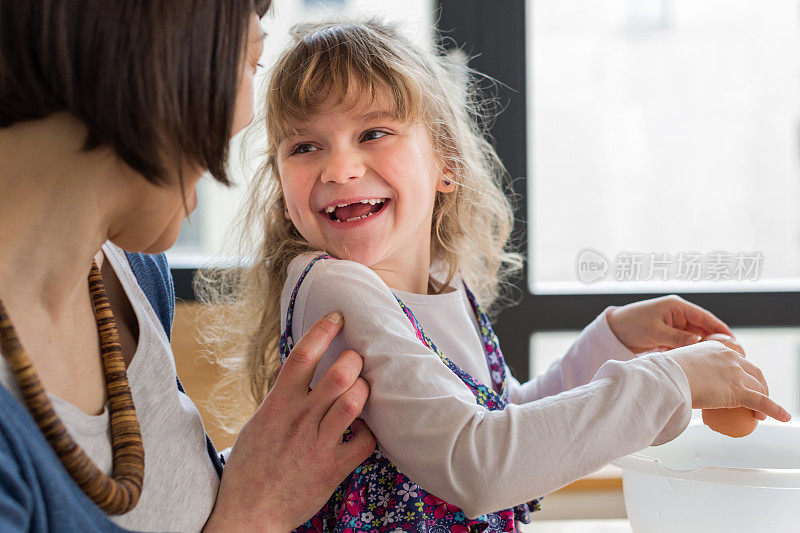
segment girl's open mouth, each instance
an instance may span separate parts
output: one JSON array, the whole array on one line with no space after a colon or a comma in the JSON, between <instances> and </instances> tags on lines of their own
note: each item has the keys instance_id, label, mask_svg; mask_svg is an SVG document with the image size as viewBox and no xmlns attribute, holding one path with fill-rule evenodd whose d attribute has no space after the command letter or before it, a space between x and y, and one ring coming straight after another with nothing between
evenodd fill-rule
<instances>
[{"instance_id":1,"label":"girl's open mouth","mask_svg":"<svg viewBox=\"0 0 800 533\"><path fill-rule=\"evenodd\" d=\"M381 211L389 200L388 198L375 198L371 199L366 199L356 202L327 207L320 212L329 218L329 220L339 222L354 222L365 219L376 214Z\"/></svg>"}]
</instances>

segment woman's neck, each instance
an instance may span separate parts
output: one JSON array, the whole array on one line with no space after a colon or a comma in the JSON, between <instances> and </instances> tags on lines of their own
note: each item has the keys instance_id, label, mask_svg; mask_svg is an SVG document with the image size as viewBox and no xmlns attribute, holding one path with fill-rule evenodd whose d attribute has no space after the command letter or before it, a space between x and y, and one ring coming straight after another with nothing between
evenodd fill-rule
<instances>
[{"instance_id":1,"label":"woman's neck","mask_svg":"<svg viewBox=\"0 0 800 533\"><path fill-rule=\"evenodd\" d=\"M82 151L85 130L80 122L66 114L56 114L40 120L24 122L0 130L0 189L3 193L0 197L0 298L18 308L23 302L42 306L56 321L61 311L70 308L72 302L85 298L86 279L92 261L109 234L113 210L124 191L117 188L116 195L108 177L118 164L107 150Z\"/></svg>"}]
</instances>

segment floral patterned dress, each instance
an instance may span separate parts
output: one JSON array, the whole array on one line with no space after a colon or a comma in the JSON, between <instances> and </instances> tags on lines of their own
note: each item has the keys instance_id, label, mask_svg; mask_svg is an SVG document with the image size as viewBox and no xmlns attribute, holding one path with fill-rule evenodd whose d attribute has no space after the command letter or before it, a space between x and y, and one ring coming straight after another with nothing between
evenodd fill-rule
<instances>
[{"instance_id":1,"label":"floral patterned dress","mask_svg":"<svg viewBox=\"0 0 800 533\"><path fill-rule=\"evenodd\" d=\"M530 523L530 513L540 509L540 498L513 508L485 514L473 519L467 518L460 509L425 491L397 469L376 445L374 452L341 483L323 508L307 522L294 531L330 531L338 533L353 533L361 531L436 533L506 532L515 530L515 520ZM480 307L471 291L465 286L466 292L479 323L485 353L490 370L493 388L488 388L447 358L425 333L409 308L396 296L398 303L410 321L420 341L438 355L443 363L473 392L477 403L491 411L503 409L509 402L505 366L496 336L487 317ZM294 303L300 286L307 274L318 260L332 258L321 254L310 262L298 280L289 301L286 328L279 342L281 361L285 361L294 345L292 337L292 320ZM348 430L343 439L348 441L352 434Z\"/></svg>"}]
</instances>

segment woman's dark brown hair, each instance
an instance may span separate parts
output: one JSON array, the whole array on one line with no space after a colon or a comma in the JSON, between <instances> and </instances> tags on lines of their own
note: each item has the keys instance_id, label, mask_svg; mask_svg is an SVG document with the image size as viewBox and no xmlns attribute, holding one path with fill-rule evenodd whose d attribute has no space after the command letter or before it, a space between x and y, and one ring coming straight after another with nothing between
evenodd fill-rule
<instances>
[{"instance_id":1,"label":"woman's dark brown hair","mask_svg":"<svg viewBox=\"0 0 800 533\"><path fill-rule=\"evenodd\" d=\"M226 165L242 58L246 45L249 16L255 11L263 16L271 0L0 0L0 128L65 110L81 120L88 129L85 150L110 144L127 164L153 183L162 182L179 170L182 158L207 169L220 183L229 184Z\"/></svg>"}]
</instances>

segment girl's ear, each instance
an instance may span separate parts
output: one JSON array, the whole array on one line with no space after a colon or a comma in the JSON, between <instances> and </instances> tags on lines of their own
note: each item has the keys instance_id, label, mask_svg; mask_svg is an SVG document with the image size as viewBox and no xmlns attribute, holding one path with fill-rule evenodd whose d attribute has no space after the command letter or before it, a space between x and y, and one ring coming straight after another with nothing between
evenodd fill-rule
<instances>
[{"instance_id":1,"label":"girl's ear","mask_svg":"<svg viewBox=\"0 0 800 533\"><path fill-rule=\"evenodd\" d=\"M436 191L444 193L450 193L454 191L456 186L454 178L454 172L447 167L445 167L440 169L440 174L436 184Z\"/></svg>"},{"instance_id":2,"label":"girl's ear","mask_svg":"<svg viewBox=\"0 0 800 533\"><path fill-rule=\"evenodd\" d=\"M278 174L278 180L280 187L281 191L280 196L280 200L284 207L284 218L291 221L285 196L283 189L283 184ZM277 169L275 172L277 173Z\"/></svg>"},{"instance_id":3,"label":"girl's ear","mask_svg":"<svg viewBox=\"0 0 800 533\"><path fill-rule=\"evenodd\" d=\"M455 174L454 172L448 163L446 158L441 155L437 155L436 159L436 163L438 174L436 185L436 191L444 193L450 193L454 191L456 186L455 179Z\"/></svg>"}]
</instances>

